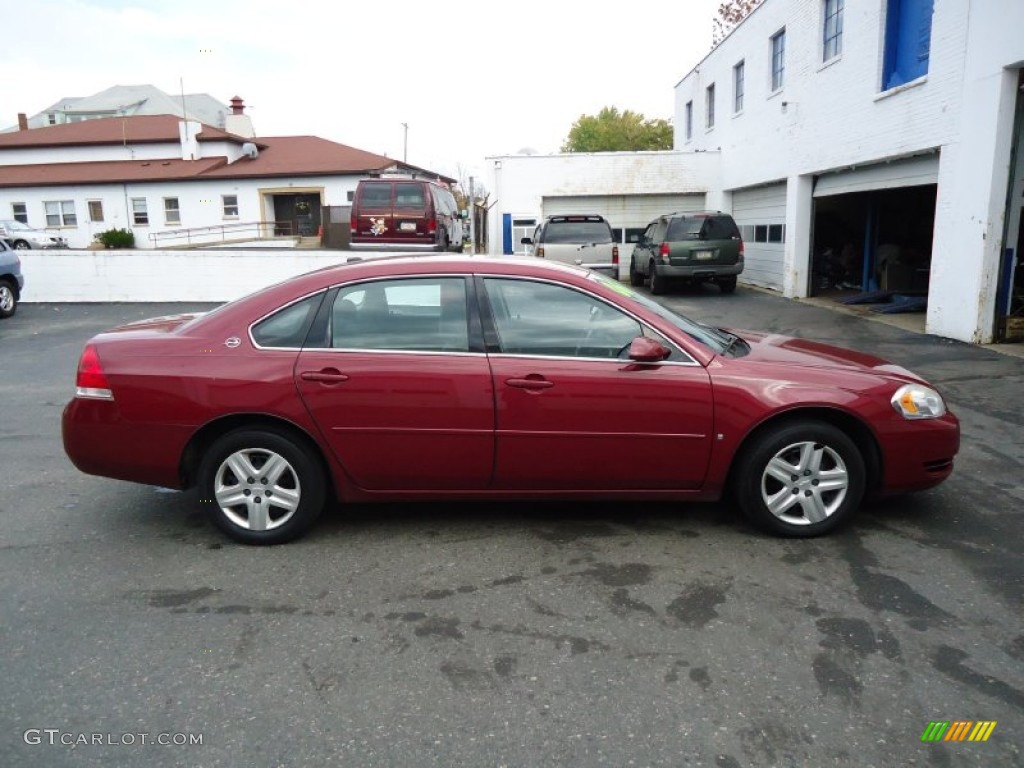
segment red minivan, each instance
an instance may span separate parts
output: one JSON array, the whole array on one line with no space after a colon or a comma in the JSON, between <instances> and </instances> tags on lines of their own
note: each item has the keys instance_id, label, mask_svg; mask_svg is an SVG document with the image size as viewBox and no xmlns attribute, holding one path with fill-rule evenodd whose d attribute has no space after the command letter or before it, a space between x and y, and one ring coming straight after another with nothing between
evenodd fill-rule
<instances>
[{"instance_id":1,"label":"red minivan","mask_svg":"<svg viewBox=\"0 0 1024 768\"><path fill-rule=\"evenodd\" d=\"M402 250L461 251L463 244L463 224L455 199L450 190L439 184L428 180L403 178L399 179L366 179L358 182L351 211L351 249L356 250Z\"/></svg>"}]
</instances>

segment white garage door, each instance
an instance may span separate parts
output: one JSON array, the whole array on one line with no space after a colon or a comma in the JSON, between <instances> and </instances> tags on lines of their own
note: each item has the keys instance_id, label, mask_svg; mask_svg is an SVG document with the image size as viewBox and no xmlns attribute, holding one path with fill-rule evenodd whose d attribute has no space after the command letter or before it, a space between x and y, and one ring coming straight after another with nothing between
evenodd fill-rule
<instances>
[{"instance_id":1,"label":"white garage door","mask_svg":"<svg viewBox=\"0 0 1024 768\"><path fill-rule=\"evenodd\" d=\"M786 183L781 183L734 191L732 201L732 213L744 239L745 265L740 281L781 291L783 287L786 203Z\"/></svg>"},{"instance_id":2,"label":"white garage door","mask_svg":"<svg viewBox=\"0 0 1024 768\"><path fill-rule=\"evenodd\" d=\"M640 195L543 197L543 216L586 213L603 215L614 229L627 235L621 242L635 242L636 237L652 220L663 214L678 211L697 211L705 209L705 198L703 194L687 195Z\"/></svg>"}]
</instances>

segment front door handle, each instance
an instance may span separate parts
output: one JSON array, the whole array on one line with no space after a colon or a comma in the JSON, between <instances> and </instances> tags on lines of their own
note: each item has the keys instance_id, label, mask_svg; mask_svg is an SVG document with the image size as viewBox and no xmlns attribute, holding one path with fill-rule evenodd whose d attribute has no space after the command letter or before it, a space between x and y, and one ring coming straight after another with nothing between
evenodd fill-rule
<instances>
[{"instance_id":1,"label":"front door handle","mask_svg":"<svg viewBox=\"0 0 1024 768\"><path fill-rule=\"evenodd\" d=\"M332 368L326 368L319 371L305 371L300 374L301 379L307 381L319 382L327 384L341 383L346 381L350 378L336 369Z\"/></svg>"},{"instance_id":2,"label":"front door handle","mask_svg":"<svg viewBox=\"0 0 1024 768\"><path fill-rule=\"evenodd\" d=\"M550 388L555 385L551 382L538 376L535 377L517 378L511 378L506 380L506 384L512 387L530 390L538 390Z\"/></svg>"}]
</instances>

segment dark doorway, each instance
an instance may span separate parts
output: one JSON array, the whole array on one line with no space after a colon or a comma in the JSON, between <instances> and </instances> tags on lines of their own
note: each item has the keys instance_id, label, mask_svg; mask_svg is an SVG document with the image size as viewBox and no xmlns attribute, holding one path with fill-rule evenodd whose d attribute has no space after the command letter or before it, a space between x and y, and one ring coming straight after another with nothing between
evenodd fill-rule
<instances>
[{"instance_id":1,"label":"dark doorway","mask_svg":"<svg viewBox=\"0 0 1024 768\"><path fill-rule=\"evenodd\" d=\"M275 234L280 235L294 235L306 237L319 235L321 223L321 202L320 195L316 193L300 193L298 194L274 194L274 204Z\"/></svg>"},{"instance_id":2,"label":"dark doorway","mask_svg":"<svg viewBox=\"0 0 1024 768\"><path fill-rule=\"evenodd\" d=\"M811 282L811 295L829 296L881 290L926 293L928 285L935 215L936 184L819 197L815 198Z\"/></svg>"}]
</instances>

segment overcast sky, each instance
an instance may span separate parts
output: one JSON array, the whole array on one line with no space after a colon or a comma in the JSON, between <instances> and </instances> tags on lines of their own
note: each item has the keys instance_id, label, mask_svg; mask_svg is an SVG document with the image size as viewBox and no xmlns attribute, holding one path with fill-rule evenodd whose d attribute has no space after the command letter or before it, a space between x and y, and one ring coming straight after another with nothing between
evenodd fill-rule
<instances>
[{"instance_id":1,"label":"overcast sky","mask_svg":"<svg viewBox=\"0 0 1024 768\"><path fill-rule=\"evenodd\" d=\"M170 93L207 92L225 104L236 94L244 99L258 136L312 135L401 159L406 122L408 162L458 177L458 170L481 173L484 156L516 153L527 148L543 153L557 152L576 118L609 106L641 112L648 118L673 118L673 87L709 51L718 0L631 0L621 3L568 0L485 0L478 2L292 0L0 0L5 35L0 50L0 128L15 125L18 113L36 114L63 97L91 95L113 85L150 84Z\"/></svg>"}]
</instances>

